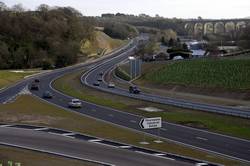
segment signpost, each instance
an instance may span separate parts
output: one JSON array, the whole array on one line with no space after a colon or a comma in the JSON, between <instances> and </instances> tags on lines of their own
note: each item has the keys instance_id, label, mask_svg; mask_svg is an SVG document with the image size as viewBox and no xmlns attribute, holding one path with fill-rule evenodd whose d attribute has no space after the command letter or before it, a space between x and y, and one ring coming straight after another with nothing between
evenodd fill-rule
<instances>
[{"instance_id":1,"label":"signpost","mask_svg":"<svg viewBox=\"0 0 250 166\"><path fill-rule=\"evenodd\" d=\"M162 126L162 121L161 117L157 117L153 118L145 118L140 121L139 126L143 129L147 130L148 129L158 129L158 137L160 137L160 129ZM148 144L145 140L145 133L144 135L143 142L140 143L142 144ZM159 143L163 143L162 142L161 140L157 140L153 142Z\"/></svg>"},{"instance_id":2,"label":"signpost","mask_svg":"<svg viewBox=\"0 0 250 166\"><path fill-rule=\"evenodd\" d=\"M154 118L146 118L141 120L139 125L141 125L139 126L143 129L152 129L161 128L162 126L162 122L161 117L158 117Z\"/></svg>"}]
</instances>

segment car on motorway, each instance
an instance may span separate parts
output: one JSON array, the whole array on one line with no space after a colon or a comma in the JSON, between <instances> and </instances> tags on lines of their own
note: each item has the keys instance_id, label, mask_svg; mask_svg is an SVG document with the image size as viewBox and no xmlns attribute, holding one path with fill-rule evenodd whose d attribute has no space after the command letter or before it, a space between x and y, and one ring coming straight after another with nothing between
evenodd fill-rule
<instances>
[{"instance_id":1,"label":"car on motorway","mask_svg":"<svg viewBox=\"0 0 250 166\"><path fill-rule=\"evenodd\" d=\"M102 75L105 73L101 72L99 74L100 76L104 76Z\"/></svg>"},{"instance_id":2,"label":"car on motorway","mask_svg":"<svg viewBox=\"0 0 250 166\"><path fill-rule=\"evenodd\" d=\"M68 104L69 107L72 108L81 108L82 106L82 104L80 100L78 99L72 99Z\"/></svg>"},{"instance_id":3,"label":"car on motorway","mask_svg":"<svg viewBox=\"0 0 250 166\"><path fill-rule=\"evenodd\" d=\"M35 79L34 81L35 83L39 83L41 81L39 79Z\"/></svg>"},{"instance_id":4,"label":"car on motorway","mask_svg":"<svg viewBox=\"0 0 250 166\"><path fill-rule=\"evenodd\" d=\"M139 94L141 92L137 86L130 86L129 88L129 92L135 94Z\"/></svg>"},{"instance_id":5,"label":"car on motorway","mask_svg":"<svg viewBox=\"0 0 250 166\"><path fill-rule=\"evenodd\" d=\"M43 98L48 99L49 99L53 98L53 94L49 91L45 91L43 94Z\"/></svg>"},{"instance_id":6,"label":"car on motorway","mask_svg":"<svg viewBox=\"0 0 250 166\"><path fill-rule=\"evenodd\" d=\"M100 82L97 81L92 84L95 86L100 86Z\"/></svg>"},{"instance_id":7,"label":"car on motorway","mask_svg":"<svg viewBox=\"0 0 250 166\"><path fill-rule=\"evenodd\" d=\"M108 88L115 88L115 84L111 82L108 84Z\"/></svg>"},{"instance_id":8,"label":"car on motorway","mask_svg":"<svg viewBox=\"0 0 250 166\"><path fill-rule=\"evenodd\" d=\"M37 90L38 92L39 88L39 85L38 85L34 83L32 83L31 86L31 88L29 89L33 90Z\"/></svg>"},{"instance_id":9,"label":"car on motorway","mask_svg":"<svg viewBox=\"0 0 250 166\"><path fill-rule=\"evenodd\" d=\"M97 80L97 81L102 82L102 77L99 77Z\"/></svg>"}]
</instances>

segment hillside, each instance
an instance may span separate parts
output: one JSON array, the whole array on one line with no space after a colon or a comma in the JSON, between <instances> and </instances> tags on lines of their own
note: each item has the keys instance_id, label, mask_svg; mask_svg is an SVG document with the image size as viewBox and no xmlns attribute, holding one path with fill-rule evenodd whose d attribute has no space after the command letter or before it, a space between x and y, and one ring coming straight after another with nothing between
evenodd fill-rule
<instances>
[{"instance_id":1,"label":"hillside","mask_svg":"<svg viewBox=\"0 0 250 166\"><path fill-rule=\"evenodd\" d=\"M96 30L94 39L90 40L88 40L81 46L81 50L83 54L87 55L90 57L98 57L110 52L114 49L119 47L123 45L126 41L121 40L117 39L114 39L110 37L101 31L97 31Z\"/></svg>"}]
</instances>

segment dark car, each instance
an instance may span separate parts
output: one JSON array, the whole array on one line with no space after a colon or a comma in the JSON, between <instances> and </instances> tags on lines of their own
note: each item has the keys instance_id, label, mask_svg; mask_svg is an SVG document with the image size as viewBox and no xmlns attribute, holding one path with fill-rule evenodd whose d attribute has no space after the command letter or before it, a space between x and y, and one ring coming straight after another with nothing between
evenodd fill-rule
<instances>
[{"instance_id":1,"label":"dark car","mask_svg":"<svg viewBox=\"0 0 250 166\"><path fill-rule=\"evenodd\" d=\"M92 84L95 86L100 86L100 83L97 81Z\"/></svg>"},{"instance_id":2,"label":"dark car","mask_svg":"<svg viewBox=\"0 0 250 166\"><path fill-rule=\"evenodd\" d=\"M53 98L53 96L51 92L47 91L46 90L43 94L43 98L49 99Z\"/></svg>"},{"instance_id":3,"label":"dark car","mask_svg":"<svg viewBox=\"0 0 250 166\"><path fill-rule=\"evenodd\" d=\"M33 83L32 85L31 83L31 88L29 89L34 90L39 90L39 86L38 85Z\"/></svg>"},{"instance_id":4,"label":"dark car","mask_svg":"<svg viewBox=\"0 0 250 166\"><path fill-rule=\"evenodd\" d=\"M100 76L104 76L102 75L105 73L101 72L99 74Z\"/></svg>"},{"instance_id":5,"label":"dark car","mask_svg":"<svg viewBox=\"0 0 250 166\"><path fill-rule=\"evenodd\" d=\"M99 77L97 80L97 81L102 82L102 77Z\"/></svg>"},{"instance_id":6,"label":"dark car","mask_svg":"<svg viewBox=\"0 0 250 166\"><path fill-rule=\"evenodd\" d=\"M130 86L129 88L129 92L135 94L139 94L140 92L141 91L137 88L139 87L134 86Z\"/></svg>"},{"instance_id":7,"label":"dark car","mask_svg":"<svg viewBox=\"0 0 250 166\"><path fill-rule=\"evenodd\" d=\"M39 79L35 79L34 82L39 83L41 81Z\"/></svg>"}]
</instances>

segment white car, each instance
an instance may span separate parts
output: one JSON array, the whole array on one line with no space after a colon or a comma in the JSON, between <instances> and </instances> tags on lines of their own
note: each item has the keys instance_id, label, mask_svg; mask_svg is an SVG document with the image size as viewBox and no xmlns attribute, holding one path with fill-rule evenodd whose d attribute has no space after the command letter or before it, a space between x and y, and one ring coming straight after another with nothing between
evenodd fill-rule
<instances>
[{"instance_id":1,"label":"white car","mask_svg":"<svg viewBox=\"0 0 250 166\"><path fill-rule=\"evenodd\" d=\"M68 104L70 108L81 108L82 106L82 104L80 100L78 99L72 99Z\"/></svg>"},{"instance_id":2,"label":"white car","mask_svg":"<svg viewBox=\"0 0 250 166\"><path fill-rule=\"evenodd\" d=\"M115 84L111 82L108 84L108 88L115 88Z\"/></svg>"}]
</instances>

